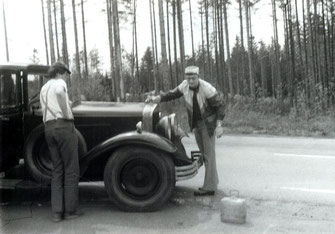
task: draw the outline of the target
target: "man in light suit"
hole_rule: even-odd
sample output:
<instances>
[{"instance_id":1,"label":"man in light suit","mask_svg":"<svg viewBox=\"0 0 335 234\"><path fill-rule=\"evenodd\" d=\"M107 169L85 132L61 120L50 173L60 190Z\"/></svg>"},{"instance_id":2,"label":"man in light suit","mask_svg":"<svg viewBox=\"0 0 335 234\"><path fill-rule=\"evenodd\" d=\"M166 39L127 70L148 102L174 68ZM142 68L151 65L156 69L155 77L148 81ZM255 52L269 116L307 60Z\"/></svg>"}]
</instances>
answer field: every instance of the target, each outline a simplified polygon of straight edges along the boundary
<instances>
[{"instance_id":1,"label":"man in light suit","mask_svg":"<svg viewBox=\"0 0 335 234\"><path fill-rule=\"evenodd\" d=\"M190 128L194 133L197 144L201 152L205 166L205 176L203 186L193 193L196 196L215 195L219 181L216 165L215 146L215 136L221 137L223 133L222 121L225 115L225 106L221 97L215 88L209 83L199 78L199 67L195 66L190 66L185 68L185 80L174 89L157 96L149 96L146 101L157 103L173 100L184 96L188 116L188 120Z\"/></svg>"}]
</instances>

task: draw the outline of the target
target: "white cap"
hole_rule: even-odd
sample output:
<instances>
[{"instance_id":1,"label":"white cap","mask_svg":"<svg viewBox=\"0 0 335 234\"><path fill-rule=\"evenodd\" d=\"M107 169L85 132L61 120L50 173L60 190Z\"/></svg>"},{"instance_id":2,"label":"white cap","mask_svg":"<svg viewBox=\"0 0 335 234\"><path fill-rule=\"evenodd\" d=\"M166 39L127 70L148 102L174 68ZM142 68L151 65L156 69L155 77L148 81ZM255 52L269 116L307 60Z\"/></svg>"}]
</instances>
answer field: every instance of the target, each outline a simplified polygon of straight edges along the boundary
<instances>
[{"instance_id":1,"label":"white cap","mask_svg":"<svg viewBox=\"0 0 335 234\"><path fill-rule=\"evenodd\" d=\"M199 75L199 67L195 66L189 66L185 68L185 75Z\"/></svg>"}]
</instances>

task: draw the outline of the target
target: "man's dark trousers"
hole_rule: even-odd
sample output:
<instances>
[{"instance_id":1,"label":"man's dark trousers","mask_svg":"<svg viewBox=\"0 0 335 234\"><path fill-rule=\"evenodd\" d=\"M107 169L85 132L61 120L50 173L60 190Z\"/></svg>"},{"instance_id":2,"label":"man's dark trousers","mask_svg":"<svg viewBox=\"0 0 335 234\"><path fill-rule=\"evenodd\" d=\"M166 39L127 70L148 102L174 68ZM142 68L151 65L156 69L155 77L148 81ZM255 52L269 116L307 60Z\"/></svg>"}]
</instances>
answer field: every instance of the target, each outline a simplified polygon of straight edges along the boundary
<instances>
[{"instance_id":1,"label":"man's dark trousers","mask_svg":"<svg viewBox=\"0 0 335 234\"><path fill-rule=\"evenodd\" d=\"M76 211L78 204L78 191L79 173L78 144L78 140L73 121L58 119L59 120L47 121L45 125L45 136L49 148L53 166L51 186L51 201L52 211L56 213L72 212Z\"/></svg>"}]
</instances>

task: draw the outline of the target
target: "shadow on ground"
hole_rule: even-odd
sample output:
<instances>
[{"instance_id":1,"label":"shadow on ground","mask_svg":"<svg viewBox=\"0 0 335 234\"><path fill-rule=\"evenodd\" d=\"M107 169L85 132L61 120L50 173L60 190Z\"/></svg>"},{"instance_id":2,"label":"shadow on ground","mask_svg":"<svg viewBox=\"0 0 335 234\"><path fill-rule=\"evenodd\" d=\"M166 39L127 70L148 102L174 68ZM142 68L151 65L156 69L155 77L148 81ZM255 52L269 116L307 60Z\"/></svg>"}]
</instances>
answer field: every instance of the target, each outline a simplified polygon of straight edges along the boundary
<instances>
[{"instance_id":1,"label":"shadow on ground","mask_svg":"<svg viewBox=\"0 0 335 234\"><path fill-rule=\"evenodd\" d=\"M7 174L5 179L0 179L0 184L3 186L0 190L0 196L1 205L0 209L1 221L0 229L5 233L51 233L55 232L66 233L73 231L76 233L89 233L104 232L108 233L112 230L119 233L124 232L151 232L155 233L158 230L176 232L182 231L197 226L199 223L211 220L213 215L217 214L220 200L223 196L222 191L213 197L193 197L194 188L176 185L174 192L168 202L159 210L155 212L138 213L134 212L132 213L120 211L116 207L110 200L102 182L81 182L79 185L79 198L80 208L85 214L79 219L71 221L66 221L56 224L51 221L50 194L50 186L38 184L24 177L24 172L20 171L13 174Z\"/></svg>"}]
</instances>

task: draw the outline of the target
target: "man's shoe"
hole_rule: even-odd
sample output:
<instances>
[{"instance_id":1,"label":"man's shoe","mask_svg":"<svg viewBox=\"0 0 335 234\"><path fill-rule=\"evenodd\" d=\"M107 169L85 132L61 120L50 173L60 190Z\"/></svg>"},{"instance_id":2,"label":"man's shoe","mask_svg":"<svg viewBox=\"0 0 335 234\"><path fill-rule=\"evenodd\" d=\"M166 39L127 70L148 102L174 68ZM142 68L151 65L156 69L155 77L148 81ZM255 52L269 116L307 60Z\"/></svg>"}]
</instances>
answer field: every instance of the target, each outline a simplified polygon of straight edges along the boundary
<instances>
[{"instance_id":1,"label":"man's shoe","mask_svg":"<svg viewBox=\"0 0 335 234\"><path fill-rule=\"evenodd\" d=\"M215 191L207 190L199 190L194 192L194 196L211 196L215 195Z\"/></svg>"},{"instance_id":2,"label":"man's shoe","mask_svg":"<svg viewBox=\"0 0 335 234\"><path fill-rule=\"evenodd\" d=\"M68 220L77 218L82 215L83 215L83 212L77 210L77 211L65 213L64 218L64 219Z\"/></svg>"},{"instance_id":3,"label":"man's shoe","mask_svg":"<svg viewBox=\"0 0 335 234\"><path fill-rule=\"evenodd\" d=\"M63 214L61 213L54 213L52 219L54 222L59 222L63 220Z\"/></svg>"}]
</instances>

